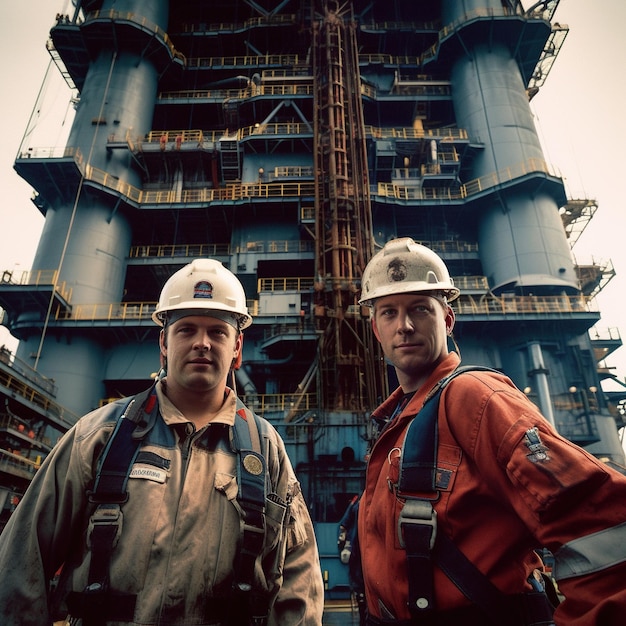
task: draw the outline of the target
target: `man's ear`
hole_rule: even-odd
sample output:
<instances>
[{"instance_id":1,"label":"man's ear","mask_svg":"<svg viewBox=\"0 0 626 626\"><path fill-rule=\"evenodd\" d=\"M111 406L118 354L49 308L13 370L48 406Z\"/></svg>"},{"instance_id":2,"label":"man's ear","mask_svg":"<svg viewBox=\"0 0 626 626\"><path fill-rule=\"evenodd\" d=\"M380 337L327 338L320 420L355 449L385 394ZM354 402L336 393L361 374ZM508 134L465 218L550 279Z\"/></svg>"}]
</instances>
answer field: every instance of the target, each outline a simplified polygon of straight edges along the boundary
<instances>
[{"instance_id":1,"label":"man's ear","mask_svg":"<svg viewBox=\"0 0 626 626\"><path fill-rule=\"evenodd\" d=\"M166 356L167 347L166 334L166 329L162 328L159 335L159 344L160 352L162 356Z\"/></svg>"},{"instance_id":2,"label":"man's ear","mask_svg":"<svg viewBox=\"0 0 626 626\"><path fill-rule=\"evenodd\" d=\"M371 323L374 334L377 340L380 342L380 338L377 326L376 324L375 317L372 317L371 319Z\"/></svg>"},{"instance_id":3,"label":"man's ear","mask_svg":"<svg viewBox=\"0 0 626 626\"><path fill-rule=\"evenodd\" d=\"M240 332L237 338L235 348L235 354L232 367L234 370L238 370L242 364L242 360L243 334Z\"/></svg>"},{"instance_id":4,"label":"man's ear","mask_svg":"<svg viewBox=\"0 0 626 626\"><path fill-rule=\"evenodd\" d=\"M448 305L447 307L447 311L445 319L447 335L449 336L452 334L453 328L455 324L455 314L453 309Z\"/></svg>"}]
</instances>

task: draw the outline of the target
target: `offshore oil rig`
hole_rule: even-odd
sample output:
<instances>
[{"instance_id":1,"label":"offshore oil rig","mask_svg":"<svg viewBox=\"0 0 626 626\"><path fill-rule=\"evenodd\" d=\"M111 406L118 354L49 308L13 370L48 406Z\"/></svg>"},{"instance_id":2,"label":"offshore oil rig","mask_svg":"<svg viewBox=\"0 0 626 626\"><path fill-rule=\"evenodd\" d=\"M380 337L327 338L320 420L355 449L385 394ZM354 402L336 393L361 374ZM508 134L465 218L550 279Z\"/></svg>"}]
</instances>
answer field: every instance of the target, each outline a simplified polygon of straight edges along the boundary
<instances>
[{"instance_id":1,"label":"offshore oil rig","mask_svg":"<svg viewBox=\"0 0 626 626\"><path fill-rule=\"evenodd\" d=\"M394 384L370 330L368 310L357 305L362 270L373 253L392 237L410 236L442 255L463 295L454 304L457 317L455 333L464 361L496 367L507 373L563 435L623 472L626 463L618 432L624 425L624 393L603 393L601 383L612 375L603 360L623 344L616 330L600 335L595 297L615 273L611 264L579 266L571 249L598 207L594 200L569 197L563 181L544 157L528 103L542 87L569 29L553 21L559 0L523 4L516 0L429 1L335 0L73 0L71 13L52 17L47 49L71 91L76 114L65 146L21 145L14 168L35 190L34 203L46 220L30 272L2 271L0 290L3 323L20 342L16 352L0 349L0 528L52 446L81 415L105 402L146 389L159 367L158 330L151 319L162 284L175 271L196 257L214 257L240 276L255 323L245 333L243 366L237 373L237 390L247 404L275 424L284 438L314 518L329 594L344 587L347 575L336 554L337 520L363 484L369 413Z\"/></svg>"}]
</instances>

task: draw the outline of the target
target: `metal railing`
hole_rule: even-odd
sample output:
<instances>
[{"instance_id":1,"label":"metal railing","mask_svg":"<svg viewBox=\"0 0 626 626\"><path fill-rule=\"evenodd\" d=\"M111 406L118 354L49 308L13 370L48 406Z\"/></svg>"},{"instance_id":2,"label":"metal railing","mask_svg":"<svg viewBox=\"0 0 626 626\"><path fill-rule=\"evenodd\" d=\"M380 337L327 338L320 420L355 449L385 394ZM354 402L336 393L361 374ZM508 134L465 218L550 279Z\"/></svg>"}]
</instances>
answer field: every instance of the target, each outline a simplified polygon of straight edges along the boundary
<instances>
[{"instance_id":1,"label":"metal railing","mask_svg":"<svg viewBox=\"0 0 626 626\"><path fill-rule=\"evenodd\" d=\"M238 140L253 136L291 135L301 136L304 135L313 135L313 128L308 124L296 122L283 122L281 123L265 123L242 128L237 131L237 136Z\"/></svg>"},{"instance_id":2,"label":"metal railing","mask_svg":"<svg viewBox=\"0 0 626 626\"><path fill-rule=\"evenodd\" d=\"M31 461L7 450L0 448L0 471L30 479L33 477L40 465L40 462Z\"/></svg>"},{"instance_id":3,"label":"metal railing","mask_svg":"<svg viewBox=\"0 0 626 626\"><path fill-rule=\"evenodd\" d=\"M227 32L238 32L252 28L263 26L288 25L297 23L297 16L294 14L273 14L271 13L266 16L256 17L241 22L229 23L231 22L209 23L187 23L182 25L182 33L207 32L216 32L220 33Z\"/></svg>"},{"instance_id":4,"label":"metal railing","mask_svg":"<svg viewBox=\"0 0 626 626\"><path fill-rule=\"evenodd\" d=\"M260 278L258 281L258 292L293 291L303 292L306 291L311 291L314 287L314 278L290 277L276 277L274 278Z\"/></svg>"},{"instance_id":5,"label":"metal railing","mask_svg":"<svg viewBox=\"0 0 626 626\"><path fill-rule=\"evenodd\" d=\"M489 291L489 286L487 276L465 276L453 277L454 285L463 291L468 290L479 290L485 292Z\"/></svg>"},{"instance_id":6,"label":"metal railing","mask_svg":"<svg viewBox=\"0 0 626 626\"><path fill-rule=\"evenodd\" d=\"M164 258L187 257L204 257L227 256L231 255L231 249L229 244L170 244L166 245L142 245L130 247L129 258Z\"/></svg>"},{"instance_id":7,"label":"metal railing","mask_svg":"<svg viewBox=\"0 0 626 626\"><path fill-rule=\"evenodd\" d=\"M277 122L252 125L234 130L230 133L222 129L206 130L195 129L191 130L152 130L146 135L134 136L128 131L122 135L110 134L107 139L108 143L127 143L131 149L140 152L145 144L157 144L164 150L172 143L178 148L182 148L183 144L193 144L200 149L206 143L215 144L222 140L233 141L239 141L250 136L295 135L300 136L306 134L312 134L313 130L309 125L298 122ZM50 155L43 151L35 156L41 157L58 155ZM71 156L69 153L62 156ZM42 149L48 151L54 149Z\"/></svg>"},{"instance_id":8,"label":"metal railing","mask_svg":"<svg viewBox=\"0 0 626 626\"><path fill-rule=\"evenodd\" d=\"M41 374L27 363L13 354L6 346L0 346L0 363L3 363L10 367L13 371L20 374L32 384L36 385L45 392L55 397L58 390L55 381Z\"/></svg>"},{"instance_id":9,"label":"metal railing","mask_svg":"<svg viewBox=\"0 0 626 626\"><path fill-rule=\"evenodd\" d=\"M270 179L289 178L297 178L314 177L314 168L311 166L279 166L274 168L273 173L270 173Z\"/></svg>"},{"instance_id":10,"label":"metal railing","mask_svg":"<svg viewBox=\"0 0 626 626\"><path fill-rule=\"evenodd\" d=\"M405 186L394 183L380 183L373 189L376 196L400 200L422 200L437 199L458 200L467 198L471 196L491 189L497 186L511 182L526 175L538 173L560 178L560 174L555 170L543 159L531 158L524 162L486 175L463 184L456 188L423 188L412 186Z\"/></svg>"},{"instance_id":11,"label":"metal railing","mask_svg":"<svg viewBox=\"0 0 626 626\"><path fill-rule=\"evenodd\" d=\"M157 302L123 302L121 303L91 304L77 304L72 306L71 310L65 311L56 311L55 320L93 321L103 321L150 320L153 312L156 310Z\"/></svg>"},{"instance_id":12,"label":"metal railing","mask_svg":"<svg viewBox=\"0 0 626 626\"><path fill-rule=\"evenodd\" d=\"M291 67L301 65L304 67L309 67L309 62L307 58L291 54L283 55L266 55L234 56L210 57L196 57L187 59L187 68L215 68L234 67L284 66Z\"/></svg>"},{"instance_id":13,"label":"metal railing","mask_svg":"<svg viewBox=\"0 0 626 626\"><path fill-rule=\"evenodd\" d=\"M215 141L224 134L223 131L210 131L208 132L200 130L153 130L145 136L134 138L139 145L142 143L156 143L161 144L171 142L178 142L185 143L192 142L197 144L201 144L205 141ZM111 134L108 141L116 141L116 136Z\"/></svg>"},{"instance_id":14,"label":"metal railing","mask_svg":"<svg viewBox=\"0 0 626 626\"><path fill-rule=\"evenodd\" d=\"M496 296L490 293L486 276L454 276L454 281L461 289L484 291L483 295L476 297L464 293L454 305L458 314L577 313L597 310L591 306L593 298L583 295L568 296L564 295L555 296L513 295ZM157 302L122 302L118 303L77 304L68 309L56 308L55 320L109 320L114 321L150 319L156 307ZM130 258L151 257L229 256L233 251L228 244L191 244L185 245L139 246L131 248ZM313 250L313 241L296 241L278 240L248 242L234 251L239 254L249 252L260 253L297 252ZM315 288L315 279L311 277L265 277L257 279L258 292L290 291L307 292ZM460 252L477 251L477 245L464 242L443 240L426 243L438 252ZM19 284L49 284L46 280L52 280L56 272L43 271L23 273L37 277L36 282L22 282ZM64 290L69 304L71 299L71 290ZM326 281L332 281L333 277L327 277Z\"/></svg>"},{"instance_id":15,"label":"metal railing","mask_svg":"<svg viewBox=\"0 0 626 626\"><path fill-rule=\"evenodd\" d=\"M75 163L82 169L84 165L84 158L80 148L70 147L29 147L29 148L20 152L18 158L22 159L37 158L46 158L53 159L72 158Z\"/></svg>"},{"instance_id":16,"label":"metal railing","mask_svg":"<svg viewBox=\"0 0 626 626\"><path fill-rule=\"evenodd\" d=\"M239 254L248 252L263 253L280 253L295 252L299 253L306 252L312 252L314 249L314 242L309 240L272 240L268 241L248 241L242 246L237 246L235 252Z\"/></svg>"},{"instance_id":17,"label":"metal railing","mask_svg":"<svg viewBox=\"0 0 626 626\"><path fill-rule=\"evenodd\" d=\"M592 305L590 300L582 296L513 296L497 297L490 295L477 299L471 296L463 295L455 301L452 306L457 314L478 315L546 314L581 313L589 312L597 310Z\"/></svg>"},{"instance_id":18,"label":"metal railing","mask_svg":"<svg viewBox=\"0 0 626 626\"><path fill-rule=\"evenodd\" d=\"M448 24L441 29L438 34L438 41L420 56L420 65L436 58L442 41L452 35L459 27L472 20L479 18L488 18L516 16L523 15L520 11L503 7L501 8L479 8L468 12L458 19ZM528 19L543 19L543 15L533 14L528 14L524 17Z\"/></svg>"},{"instance_id":19,"label":"metal railing","mask_svg":"<svg viewBox=\"0 0 626 626\"><path fill-rule=\"evenodd\" d=\"M65 281L57 284L58 274L58 270L36 270L32 271L20 270L4 270L0 279L0 283L19 285L46 286L54 286L55 291L58 292L61 297L67 301L71 300L72 291L67 285Z\"/></svg>"},{"instance_id":20,"label":"metal railing","mask_svg":"<svg viewBox=\"0 0 626 626\"><path fill-rule=\"evenodd\" d=\"M303 412L317 407L317 398L316 394L309 393L303 394L246 394L242 396L242 401L253 411L261 415L270 412L282 412L291 411L298 403L298 411Z\"/></svg>"},{"instance_id":21,"label":"metal railing","mask_svg":"<svg viewBox=\"0 0 626 626\"><path fill-rule=\"evenodd\" d=\"M439 26L439 22L401 22L382 20L384 21L361 22L359 25L360 30L371 31L390 31L407 30L411 32L436 32Z\"/></svg>"},{"instance_id":22,"label":"metal railing","mask_svg":"<svg viewBox=\"0 0 626 626\"><path fill-rule=\"evenodd\" d=\"M86 180L96 183L121 194L129 200L138 204L206 203L216 201L238 200L248 198L273 198L314 196L316 189L314 181L296 182L279 182L265 183L261 181L250 183L236 183L217 189L210 188L177 190L170 187L162 190L143 190L133 186L106 172L88 165L82 166L82 156L78 150L64 149L62 157L72 156ZM373 194L382 198L389 198L400 201L423 200L461 200L530 174L541 173L561 179L560 173L554 169L543 159L531 158L524 162L491 173L463 184L456 188L424 188L387 183L380 183L372 188ZM417 138L423 136L424 131L417 129L380 129L382 136L393 136L409 138ZM53 158L58 157L54 149L40 149L34 152L28 150L29 156L48 157ZM459 133L459 138L464 131L449 129L451 133Z\"/></svg>"},{"instance_id":23,"label":"metal railing","mask_svg":"<svg viewBox=\"0 0 626 626\"><path fill-rule=\"evenodd\" d=\"M114 10L103 11L100 10L88 13L85 19L85 23L100 19L123 20L128 21L141 26L149 30L163 40L173 57L184 61L185 57L176 48L166 32L161 29L158 25L146 19L139 14L131 12L122 12Z\"/></svg>"},{"instance_id":24,"label":"metal railing","mask_svg":"<svg viewBox=\"0 0 626 626\"><path fill-rule=\"evenodd\" d=\"M465 129L457 128L441 128L429 129L419 128L399 127L395 128L391 127L377 127L366 124L365 129L366 136L376 139L397 139L404 140L430 138L441 138L445 140L468 140L468 134Z\"/></svg>"},{"instance_id":25,"label":"metal railing","mask_svg":"<svg viewBox=\"0 0 626 626\"><path fill-rule=\"evenodd\" d=\"M216 143L222 140L237 141L254 136L291 135L297 136L312 134L313 130L310 125L299 122L274 122L243 127L228 133L222 129L208 130L154 130L143 136L132 136L127 132L121 136L110 134L107 140L111 143L125 142L139 150L143 144L193 143L199 146L206 142ZM365 128L365 135L374 139L396 139L403 140L437 138L445 142L467 140L469 135L466 130L458 128L448 128L432 129L401 127L376 127L368 124ZM59 154L59 150L52 148L43 148L36 151L33 155L41 158L48 157L72 156L72 149L66 149L66 154Z\"/></svg>"},{"instance_id":26,"label":"metal railing","mask_svg":"<svg viewBox=\"0 0 626 626\"><path fill-rule=\"evenodd\" d=\"M39 444L42 446L50 448L52 444L51 440L47 437L37 435L30 427L27 431L25 424L17 418L7 414L0 412L0 429L4 429L11 431L19 436L26 437L30 440Z\"/></svg>"},{"instance_id":27,"label":"metal railing","mask_svg":"<svg viewBox=\"0 0 626 626\"><path fill-rule=\"evenodd\" d=\"M254 97L299 96L312 96L314 91L311 77L310 84L288 84L256 85L252 83L245 88L231 89L185 90L166 92L161 92L158 96L160 100L217 100L221 101L228 100L246 100Z\"/></svg>"},{"instance_id":28,"label":"metal railing","mask_svg":"<svg viewBox=\"0 0 626 626\"><path fill-rule=\"evenodd\" d=\"M248 241L243 245L232 248L230 244L223 243L205 244L182 244L146 245L132 246L129 252L129 258L135 259L140 258L214 257L219 256L227 257L233 254L254 253L295 253L310 252L314 250L314 242L307 240L263 240L259 241Z\"/></svg>"},{"instance_id":29,"label":"metal railing","mask_svg":"<svg viewBox=\"0 0 626 626\"><path fill-rule=\"evenodd\" d=\"M433 241L428 240L424 241L418 241L437 252L446 253L456 253L454 252L465 253L471 252L478 253L478 243L459 240L435 240Z\"/></svg>"},{"instance_id":30,"label":"metal railing","mask_svg":"<svg viewBox=\"0 0 626 626\"><path fill-rule=\"evenodd\" d=\"M423 188L416 186L405 186L392 183L378 183L372 190L372 194L381 198L386 198L401 201L440 200L461 200L467 196L458 188L453 189L444 187L438 188Z\"/></svg>"},{"instance_id":31,"label":"metal railing","mask_svg":"<svg viewBox=\"0 0 626 626\"><path fill-rule=\"evenodd\" d=\"M10 391L20 396L26 400L39 407L48 414L55 415L59 421L69 428L79 417L52 401L45 395L39 391L28 385L21 380L14 376L11 372L0 369L0 384Z\"/></svg>"},{"instance_id":32,"label":"metal railing","mask_svg":"<svg viewBox=\"0 0 626 626\"><path fill-rule=\"evenodd\" d=\"M594 327L592 332L590 330L590 336L592 340L605 341L617 341L621 340L621 335L618 327L610 327L601 329Z\"/></svg>"}]
</instances>

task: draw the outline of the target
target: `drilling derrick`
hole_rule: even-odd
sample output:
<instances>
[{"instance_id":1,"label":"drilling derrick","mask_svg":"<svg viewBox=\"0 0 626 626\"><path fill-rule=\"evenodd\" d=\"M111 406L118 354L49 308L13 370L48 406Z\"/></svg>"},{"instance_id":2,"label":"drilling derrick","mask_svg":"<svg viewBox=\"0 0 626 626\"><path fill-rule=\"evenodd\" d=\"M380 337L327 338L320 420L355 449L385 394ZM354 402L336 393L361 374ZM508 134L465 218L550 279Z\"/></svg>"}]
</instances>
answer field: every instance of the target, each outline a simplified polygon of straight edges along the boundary
<instances>
[{"instance_id":1,"label":"drilling derrick","mask_svg":"<svg viewBox=\"0 0 626 626\"><path fill-rule=\"evenodd\" d=\"M383 377L376 371L371 329L365 313L361 311L356 298L363 269L373 252L372 223L364 125L360 94L360 80L356 38L356 26L349 9L343 9L333 2L323 2L313 21L314 120L316 193L315 203L316 225L315 240L316 252L315 315L320 337L318 352L320 406L327 411L350 411L365 412L375 404Z\"/></svg>"}]
</instances>

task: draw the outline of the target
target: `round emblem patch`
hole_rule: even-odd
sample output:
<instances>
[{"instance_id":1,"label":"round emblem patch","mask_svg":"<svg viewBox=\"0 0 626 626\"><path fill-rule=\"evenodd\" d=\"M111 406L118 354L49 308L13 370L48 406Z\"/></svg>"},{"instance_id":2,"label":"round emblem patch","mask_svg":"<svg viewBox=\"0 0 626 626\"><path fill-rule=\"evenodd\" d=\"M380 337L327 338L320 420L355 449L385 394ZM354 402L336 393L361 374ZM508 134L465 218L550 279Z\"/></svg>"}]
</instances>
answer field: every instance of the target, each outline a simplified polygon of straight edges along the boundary
<instances>
[{"instance_id":1,"label":"round emblem patch","mask_svg":"<svg viewBox=\"0 0 626 626\"><path fill-rule=\"evenodd\" d=\"M263 472L263 467L262 463L259 458L252 454L247 454L243 459L243 466L250 474L255 475L259 475Z\"/></svg>"},{"instance_id":2,"label":"round emblem patch","mask_svg":"<svg viewBox=\"0 0 626 626\"><path fill-rule=\"evenodd\" d=\"M389 262L387 269L387 277L389 282L401 282L407 278L407 268L406 264L401 258L395 258Z\"/></svg>"}]
</instances>

